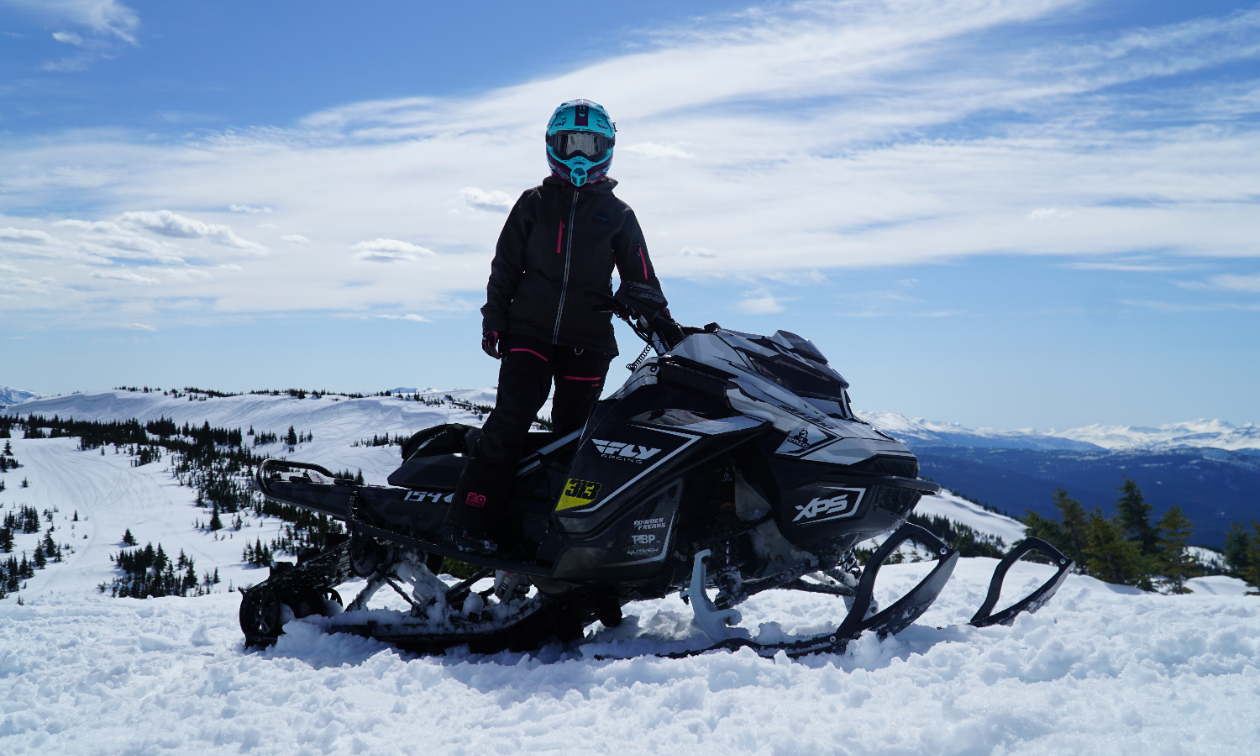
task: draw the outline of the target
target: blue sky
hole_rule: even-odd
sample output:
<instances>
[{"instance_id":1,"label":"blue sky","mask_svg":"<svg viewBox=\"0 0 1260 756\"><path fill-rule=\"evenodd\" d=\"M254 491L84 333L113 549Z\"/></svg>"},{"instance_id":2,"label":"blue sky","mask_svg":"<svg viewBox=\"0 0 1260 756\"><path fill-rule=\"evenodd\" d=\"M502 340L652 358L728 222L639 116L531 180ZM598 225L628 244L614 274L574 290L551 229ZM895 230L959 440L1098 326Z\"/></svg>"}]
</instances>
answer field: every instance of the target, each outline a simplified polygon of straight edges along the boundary
<instances>
[{"instance_id":1,"label":"blue sky","mask_svg":"<svg viewBox=\"0 0 1260 756\"><path fill-rule=\"evenodd\" d=\"M603 102L618 122L617 192L637 210L677 317L753 331L793 330L814 340L851 381L857 406L977 426L1062 428L1097 422L1145 426L1211 416L1237 423L1260 421L1256 336L1260 310L1260 129L1260 4L1232 2L1083 2L1071 0L902 0L776 4L643 2L588 9L571 3L111 2L99 0L0 0L0 384L56 393L133 384L241 389L299 386L363 391L399 385L492 386L496 366L476 348L485 274L506 206L545 172L540 131L556 103L579 95ZM618 333L627 362L638 347L625 330Z\"/></svg>"}]
</instances>

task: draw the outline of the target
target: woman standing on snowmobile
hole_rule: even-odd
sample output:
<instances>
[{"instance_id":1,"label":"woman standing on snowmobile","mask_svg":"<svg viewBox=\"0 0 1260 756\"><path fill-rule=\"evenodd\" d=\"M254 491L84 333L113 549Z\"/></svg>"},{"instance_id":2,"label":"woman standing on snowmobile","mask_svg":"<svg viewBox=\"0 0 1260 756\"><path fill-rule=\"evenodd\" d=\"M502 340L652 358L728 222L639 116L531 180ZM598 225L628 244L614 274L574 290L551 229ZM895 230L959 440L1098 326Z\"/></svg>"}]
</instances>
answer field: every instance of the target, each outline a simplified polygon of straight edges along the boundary
<instances>
[{"instance_id":1,"label":"woman standing on snowmobile","mask_svg":"<svg viewBox=\"0 0 1260 756\"><path fill-rule=\"evenodd\" d=\"M572 100L557 107L546 129L546 154L551 173L540 185L524 192L510 212L497 243L483 309L482 350L501 362L496 406L488 418L458 483L446 521L447 538L466 548L483 551L508 538L496 531L496 514L508 496L529 429L555 382L552 416L553 430L562 435L582 428L603 391L604 379L617 349L610 313L592 311L591 290L611 295L611 275L615 266L623 283L636 282L660 291L640 226L631 208L612 194L617 181L607 177L615 141L615 126L602 106L586 100Z\"/></svg>"}]
</instances>

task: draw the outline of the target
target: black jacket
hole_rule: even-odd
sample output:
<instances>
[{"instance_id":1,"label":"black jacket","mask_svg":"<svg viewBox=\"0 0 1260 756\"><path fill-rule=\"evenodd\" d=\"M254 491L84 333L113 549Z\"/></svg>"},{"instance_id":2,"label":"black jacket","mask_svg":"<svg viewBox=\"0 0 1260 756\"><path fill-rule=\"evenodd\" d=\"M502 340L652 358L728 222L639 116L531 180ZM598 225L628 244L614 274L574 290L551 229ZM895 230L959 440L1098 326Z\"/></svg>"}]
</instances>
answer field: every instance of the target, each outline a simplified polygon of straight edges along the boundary
<instances>
[{"instance_id":1,"label":"black jacket","mask_svg":"<svg viewBox=\"0 0 1260 756\"><path fill-rule=\"evenodd\" d=\"M623 281L645 282L660 290L639 224L631 208L611 193L617 182L611 178L577 189L555 177L547 177L540 186L525 191L510 212L499 238L487 288L487 303L482 309L484 330L528 335L554 344L589 349L615 355L617 350L610 314L590 311L594 301L585 293L592 288L611 295L611 275L615 265Z\"/></svg>"}]
</instances>

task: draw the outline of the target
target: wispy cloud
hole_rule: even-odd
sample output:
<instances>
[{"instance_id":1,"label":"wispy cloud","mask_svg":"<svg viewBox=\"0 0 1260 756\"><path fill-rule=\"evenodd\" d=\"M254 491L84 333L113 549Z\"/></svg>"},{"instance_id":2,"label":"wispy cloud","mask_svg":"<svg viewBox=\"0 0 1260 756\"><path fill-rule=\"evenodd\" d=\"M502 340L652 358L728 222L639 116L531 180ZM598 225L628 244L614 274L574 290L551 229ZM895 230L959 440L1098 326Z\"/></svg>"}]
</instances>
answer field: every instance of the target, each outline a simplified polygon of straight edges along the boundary
<instances>
[{"instance_id":1,"label":"wispy cloud","mask_svg":"<svg viewBox=\"0 0 1260 756\"><path fill-rule=\"evenodd\" d=\"M158 328L149 325L138 323L130 323L123 326L124 328L149 332L157 332Z\"/></svg>"},{"instance_id":2,"label":"wispy cloud","mask_svg":"<svg viewBox=\"0 0 1260 756\"><path fill-rule=\"evenodd\" d=\"M1260 275L1220 275L1212 278L1211 281L1215 286L1225 290L1255 293L1260 293Z\"/></svg>"},{"instance_id":3,"label":"wispy cloud","mask_svg":"<svg viewBox=\"0 0 1260 756\"><path fill-rule=\"evenodd\" d=\"M781 312L784 308L778 299L765 289L759 289L751 292L746 292L743 299L739 303L739 309L749 314L771 314Z\"/></svg>"},{"instance_id":4,"label":"wispy cloud","mask_svg":"<svg viewBox=\"0 0 1260 756\"><path fill-rule=\"evenodd\" d=\"M506 212L510 210L513 204L513 199L506 193L499 191L487 191L474 187L467 187L460 190L459 195L465 204L476 209L494 212Z\"/></svg>"},{"instance_id":5,"label":"wispy cloud","mask_svg":"<svg viewBox=\"0 0 1260 756\"><path fill-rule=\"evenodd\" d=\"M356 251L355 258L361 262L378 263L387 263L413 261L422 256L435 256L434 252L426 248L406 242L393 239L378 238L374 240L359 242L350 248Z\"/></svg>"},{"instance_id":6,"label":"wispy cloud","mask_svg":"<svg viewBox=\"0 0 1260 756\"><path fill-rule=\"evenodd\" d=\"M617 193L634 206L667 287L673 277L785 283L839 268L911 265L993 253L1061 256L1069 266L1153 273L1167 262L1130 260L1135 251L1159 249L1181 258L1254 256L1254 197L1260 194L1260 129L1249 116L1260 104L1256 83L1224 75L1187 87L1171 76L1257 58L1259 10L1170 25L1053 36L1054 22L1081 7L1080 0L849 0L778 5L661 31L639 46L560 74L469 96L423 97L356 103L312 114L293 128L270 127L205 134L170 145L91 132L0 146L0 195L39 209L28 218L2 218L0 248L39 282L45 276L89 278L87 270L65 272L67 260L110 269L146 264L214 270L212 278L141 271L164 282L159 288L115 281L128 296L169 296L169 289L225 312L388 309L426 313L421 304L479 298L502 218L520 189L536 184L544 170L540 127L557 103L580 92L609 106L621 129L612 173L622 182ZM859 312L946 312L906 299L847 303ZM102 209L77 227L47 222L74 200ZM241 217L266 206L241 204L241 186L273 207L265 227L243 229ZM100 27L76 20L73 33L118 35L121 4L104 2L116 19ZM738 299L736 306L772 312L785 301L768 292ZM97 320L95 300L63 311ZM19 319L26 303L4 303L0 312ZM69 285L47 299L86 297ZM1244 282L1210 284L1221 290L1248 291Z\"/></svg>"},{"instance_id":7,"label":"wispy cloud","mask_svg":"<svg viewBox=\"0 0 1260 756\"><path fill-rule=\"evenodd\" d=\"M189 239L202 238L214 243L262 254L267 252L266 246L243 239L236 235L229 226L207 223L180 215L167 210L161 210L156 212L140 211L123 213L118 222L120 226L142 228L164 236Z\"/></svg>"},{"instance_id":8,"label":"wispy cloud","mask_svg":"<svg viewBox=\"0 0 1260 756\"><path fill-rule=\"evenodd\" d=\"M108 269L104 270L95 270L90 273L91 277L95 278L149 284L156 284L161 283L159 279L143 276L131 270L123 270Z\"/></svg>"},{"instance_id":9,"label":"wispy cloud","mask_svg":"<svg viewBox=\"0 0 1260 756\"><path fill-rule=\"evenodd\" d=\"M117 0L5 0L6 4L27 10L39 15L78 25L97 35L114 38L132 44L136 43L136 33L140 25L140 18L133 10ZM61 32L65 36L79 39L72 44L79 44L83 41L77 34Z\"/></svg>"},{"instance_id":10,"label":"wispy cloud","mask_svg":"<svg viewBox=\"0 0 1260 756\"><path fill-rule=\"evenodd\" d=\"M376 315L377 318L391 320L399 320L417 322L432 322L431 320L417 314L409 313L404 315L384 314Z\"/></svg>"}]
</instances>

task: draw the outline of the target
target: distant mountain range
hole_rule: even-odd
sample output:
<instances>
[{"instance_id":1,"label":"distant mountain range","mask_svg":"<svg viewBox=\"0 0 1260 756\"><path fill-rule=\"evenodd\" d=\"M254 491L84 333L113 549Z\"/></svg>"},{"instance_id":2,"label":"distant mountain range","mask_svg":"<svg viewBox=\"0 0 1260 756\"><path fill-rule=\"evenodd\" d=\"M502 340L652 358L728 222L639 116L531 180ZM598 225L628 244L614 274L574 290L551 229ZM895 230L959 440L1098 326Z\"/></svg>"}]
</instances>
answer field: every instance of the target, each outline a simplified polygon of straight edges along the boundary
<instances>
[{"instance_id":1,"label":"distant mountain range","mask_svg":"<svg viewBox=\"0 0 1260 756\"><path fill-rule=\"evenodd\" d=\"M13 388L9 387L0 387L0 409L13 405L36 399L43 398L45 395Z\"/></svg>"},{"instance_id":2,"label":"distant mountain range","mask_svg":"<svg viewBox=\"0 0 1260 756\"><path fill-rule=\"evenodd\" d=\"M912 419L892 412L859 412L860 417L910 445L952 446L1011 449L1096 451L1101 450L1140 450L1153 451L1180 448L1213 448L1260 454L1260 426L1250 423L1239 427L1220 420L1200 420L1164 425L1155 428L1094 425L1061 431L980 429L971 429L958 424Z\"/></svg>"}]
</instances>

